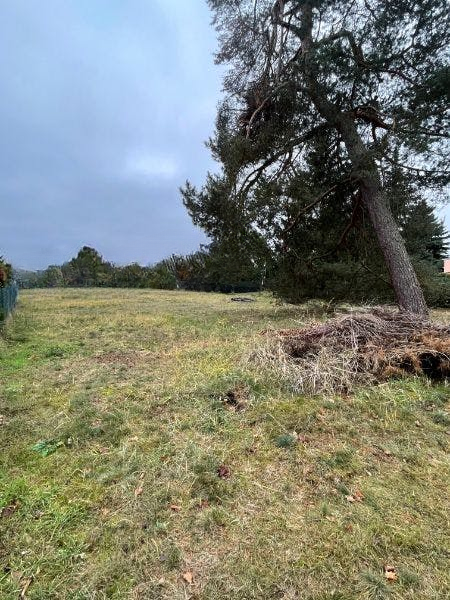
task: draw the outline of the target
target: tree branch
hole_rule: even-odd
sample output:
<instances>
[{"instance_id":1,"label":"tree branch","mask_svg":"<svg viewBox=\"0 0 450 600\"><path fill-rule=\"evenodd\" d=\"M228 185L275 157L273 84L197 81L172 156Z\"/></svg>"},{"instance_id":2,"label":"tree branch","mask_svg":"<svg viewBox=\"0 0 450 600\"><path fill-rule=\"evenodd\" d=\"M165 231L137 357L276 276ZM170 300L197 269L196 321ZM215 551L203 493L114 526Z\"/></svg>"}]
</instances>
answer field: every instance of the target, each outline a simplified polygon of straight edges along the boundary
<instances>
[{"instance_id":1,"label":"tree branch","mask_svg":"<svg viewBox=\"0 0 450 600\"><path fill-rule=\"evenodd\" d=\"M292 32L298 37L301 38L302 36L302 29L299 27L295 25L290 22L284 21L279 19L277 22L278 24Z\"/></svg>"},{"instance_id":2,"label":"tree branch","mask_svg":"<svg viewBox=\"0 0 450 600\"><path fill-rule=\"evenodd\" d=\"M361 193L359 189L356 199L355 205L353 209L351 219L342 233L338 242L336 249L340 248L344 242L348 234L355 225L358 212L361 206L362 200Z\"/></svg>"},{"instance_id":3,"label":"tree branch","mask_svg":"<svg viewBox=\"0 0 450 600\"><path fill-rule=\"evenodd\" d=\"M449 139L450 138L450 134L446 133L429 130L423 127L418 126L414 131L414 132L409 131L405 129L397 128L397 131L404 133L417 133L423 135L428 135L434 137L441 137L445 139Z\"/></svg>"},{"instance_id":4,"label":"tree branch","mask_svg":"<svg viewBox=\"0 0 450 600\"><path fill-rule=\"evenodd\" d=\"M325 38L316 42L315 46L318 47L341 38L345 38L348 40L350 47L352 51L353 57L357 65L368 68L371 65L365 61L361 45L357 43L353 34L349 31L343 28L342 30Z\"/></svg>"},{"instance_id":5,"label":"tree branch","mask_svg":"<svg viewBox=\"0 0 450 600\"><path fill-rule=\"evenodd\" d=\"M291 230L298 222L301 216L309 211L313 208L318 204L331 193L336 190L339 186L351 180L347 178L334 185L330 188L321 194L305 207L300 210L291 222L284 230L283 234L285 234Z\"/></svg>"},{"instance_id":6,"label":"tree branch","mask_svg":"<svg viewBox=\"0 0 450 600\"><path fill-rule=\"evenodd\" d=\"M323 123L318 125L309 131L304 135L292 141L289 147L285 147L274 154L267 159L258 167L249 173L245 178L237 194L238 196L247 194L250 189L258 180L266 168L272 165L277 160L285 154L288 154L294 148L300 144L310 140L320 131L328 129L330 125ZM251 179L254 174L256 176Z\"/></svg>"},{"instance_id":7,"label":"tree branch","mask_svg":"<svg viewBox=\"0 0 450 600\"><path fill-rule=\"evenodd\" d=\"M263 101L261 103L255 110L252 114L248 122L246 129L246 138L249 138L250 136L251 127L256 117L262 110L272 96L273 92L272 93L265 97Z\"/></svg>"},{"instance_id":8,"label":"tree branch","mask_svg":"<svg viewBox=\"0 0 450 600\"><path fill-rule=\"evenodd\" d=\"M413 171L420 173L429 174L435 174L450 175L450 171L431 169L420 168L407 165L399 162L392 159L386 155L383 155L383 158L387 160L390 163L396 166Z\"/></svg>"}]
</instances>

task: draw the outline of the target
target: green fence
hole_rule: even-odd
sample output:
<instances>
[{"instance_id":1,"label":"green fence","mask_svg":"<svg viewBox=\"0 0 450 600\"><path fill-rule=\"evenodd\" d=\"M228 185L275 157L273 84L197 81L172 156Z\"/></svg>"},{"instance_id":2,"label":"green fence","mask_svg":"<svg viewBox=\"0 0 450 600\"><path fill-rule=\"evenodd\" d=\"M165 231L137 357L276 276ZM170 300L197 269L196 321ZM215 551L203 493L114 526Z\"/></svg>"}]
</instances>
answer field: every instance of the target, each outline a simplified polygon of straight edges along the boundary
<instances>
[{"instance_id":1,"label":"green fence","mask_svg":"<svg viewBox=\"0 0 450 600\"><path fill-rule=\"evenodd\" d=\"M0 321L5 320L15 307L18 295L18 286L14 283L4 287L0 287Z\"/></svg>"}]
</instances>

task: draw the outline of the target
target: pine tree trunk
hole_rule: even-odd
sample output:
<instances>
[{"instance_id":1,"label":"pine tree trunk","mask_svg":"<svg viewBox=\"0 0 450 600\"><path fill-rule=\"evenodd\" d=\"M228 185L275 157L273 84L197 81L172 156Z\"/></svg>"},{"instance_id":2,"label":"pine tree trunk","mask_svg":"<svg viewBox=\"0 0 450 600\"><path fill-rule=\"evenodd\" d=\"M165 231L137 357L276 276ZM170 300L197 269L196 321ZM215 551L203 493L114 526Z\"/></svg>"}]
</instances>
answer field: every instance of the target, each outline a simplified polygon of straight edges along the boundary
<instances>
[{"instance_id":1,"label":"pine tree trunk","mask_svg":"<svg viewBox=\"0 0 450 600\"><path fill-rule=\"evenodd\" d=\"M423 293L405 246L404 242L390 208L384 195L378 177L378 172L371 177L368 175L361 180L361 191L363 203L367 210L388 269L399 307L403 310L425 316L429 313Z\"/></svg>"},{"instance_id":2,"label":"pine tree trunk","mask_svg":"<svg viewBox=\"0 0 450 600\"><path fill-rule=\"evenodd\" d=\"M378 240L391 280L400 309L423 316L428 316L428 310L422 290L414 270L403 239L384 194L381 183L376 163L366 148L353 121L346 115L342 113L326 99L325 95L319 95L316 81L310 76L309 80L311 97L322 116L341 133L351 161L353 166L353 177L360 182L360 186L363 202L368 212Z\"/></svg>"},{"instance_id":3,"label":"pine tree trunk","mask_svg":"<svg viewBox=\"0 0 450 600\"><path fill-rule=\"evenodd\" d=\"M384 193L377 166L373 158L366 148L360 136L354 123L341 113L338 118L338 128L343 135L343 139L354 169L354 176L359 180L363 203L367 210L386 264L400 309L423 316L428 316L428 308L419 282L406 249L405 244Z\"/></svg>"},{"instance_id":4,"label":"pine tree trunk","mask_svg":"<svg viewBox=\"0 0 450 600\"><path fill-rule=\"evenodd\" d=\"M329 101L326 91L321 86L319 73L312 56L313 38L313 0L305 0L302 7L302 26L298 33L300 37L304 72L309 94L319 113L329 124L340 132L353 166L353 177L359 181L364 205L368 212L387 266L400 309L424 316L428 314L425 298L406 249L405 244L384 194L376 162L368 149L365 145L351 116Z\"/></svg>"}]
</instances>

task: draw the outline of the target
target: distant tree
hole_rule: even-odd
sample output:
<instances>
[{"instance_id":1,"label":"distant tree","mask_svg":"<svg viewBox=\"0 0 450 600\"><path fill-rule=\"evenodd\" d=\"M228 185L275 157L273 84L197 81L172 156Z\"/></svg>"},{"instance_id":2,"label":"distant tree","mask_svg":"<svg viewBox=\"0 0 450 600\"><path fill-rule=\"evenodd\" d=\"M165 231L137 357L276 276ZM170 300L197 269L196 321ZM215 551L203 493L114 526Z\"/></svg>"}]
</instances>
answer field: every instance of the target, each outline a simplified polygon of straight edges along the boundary
<instances>
[{"instance_id":1,"label":"distant tree","mask_svg":"<svg viewBox=\"0 0 450 600\"><path fill-rule=\"evenodd\" d=\"M54 265L50 265L45 271L40 274L39 280L39 284L44 287L60 287L64 285L64 279L62 271L60 266Z\"/></svg>"},{"instance_id":2,"label":"distant tree","mask_svg":"<svg viewBox=\"0 0 450 600\"><path fill-rule=\"evenodd\" d=\"M150 268L141 266L137 263L133 263L128 265L120 267L115 267L113 280L116 287L125 287L142 288L149 287L150 275Z\"/></svg>"},{"instance_id":3,"label":"distant tree","mask_svg":"<svg viewBox=\"0 0 450 600\"><path fill-rule=\"evenodd\" d=\"M109 262L105 261L98 251L86 246L81 248L76 257L60 266L54 265L49 266L45 271L35 272L21 272L23 276L23 287L45 287L66 286L103 287L107 286L118 287L176 289L176 281L170 261L163 260L152 266L144 266L134 263L123 266L116 266Z\"/></svg>"},{"instance_id":4,"label":"distant tree","mask_svg":"<svg viewBox=\"0 0 450 600\"><path fill-rule=\"evenodd\" d=\"M153 265L149 270L149 274L148 279L150 288L161 289L165 289L169 290L176 289L177 285L176 279L174 274L168 263L164 260Z\"/></svg>"},{"instance_id":5,"label":"distant tree","mask_svg":"<svg viewBox=\"0 0 450 600\"><path fill-rule=\"evenodd\" d=\"M40 273L37 271L32 271L21 269L13 268L13 276L17 283L20 288L30 288L39 287L40 283L39 281L40 277Z\"/></svg>"},{"instance_id":6,"label":"distant tree","mask_svg":"<svg viewBox=\"0 0 450 600\"><path fill-rule=\"evenodd\" d=\"M93 248L86 246L81 248L76 257L61 267L62 272L67 285L74 286L104 286L111 284L111 277L113 268L111 264L104 261L100 253Z\"/></svg>"},{"instance_id":7,"label":"distant tree","mask_svg":"<svg viewBox=\"0 0 450 600\"><path fill-rule=\"evenodd\" d=\"M448 180L446 162L445 127L448 104L449 72L446 57L450 32L447 21L448 6L446 0L391 0L358 0L349 3L343 0L255 0L209 0L221 44L216 60L232 65L223 83L227 95L218 112L216 134L209 144L214 157L223 164L222 174L209 176L202 191L187 184L183 191L185 205L196 223L221 233L220 219L227 220L229 212L239 228L265 237L269 246L276 242L271 236L275 228L286 228L285 237L290 238L301 223L308 219L315 228L314 213L321 203L334 197L337 222L346 241L357 232L352 223L362 214L369 220L400 308L421 314L427 313L426 302L390 204L383 174L389 166L396 165L406 173L410 181L439 191ZM310 159L314 156L322 171L317 168L310 174ZM264 202L271 186L273 202Z\"/></svg>"},{"instance_id":8,"label":"distant tree","mask_svg":"<svg viewBox=\"0 0 450 600\"><path fill-rule=\"evenodd\" d=\"M188 255L173 255L165 261L168 269L172 274L176 282L177 289L197 290L202 289L202 285L205 279L206 269L206 253L201 250Z\"/></svg>"},{"instance_id":9,"label":"distant tree","mask_svg":"<svg viewBox=\"0 0 450 600\"><path fill-rule=\"evenodd\" d=\"M63 275L64 284L69 287L78 285L79 273L75 266L70 262L66 262L61 265L61 271Z\"/></svg>"},{"instance_id":10,"label":"distant tree","mask_svg":"<svg viewBox=\"0 0 450 600\"><path fill-rule=\"evenodd\" d=\"M207 283L210 290L225 292L240 292L261 290L265 286L267 277L272 267L272 254L262 238L256 236L252 239L238 239L234 235L214 241L206 248L207 254L206 261L208 268L208 274Z\"/></svg>"},{"instance_id":11,"label":"distant tree","mask_svg":"<svg viewBox=\"0 0 450 600\"><path fill-rule=\"evenodd\" d=\"M208 246L202 246L200 250L186 256L173 255L167 262L168 266L172 272L179 288L189 290L203 291L232 292L256 291L263 287L268 267L266 263L263 263L259 255L255 257L244 253L238 254L234 245L218 244L213 243Z\"/></svg>"}]
</instances>

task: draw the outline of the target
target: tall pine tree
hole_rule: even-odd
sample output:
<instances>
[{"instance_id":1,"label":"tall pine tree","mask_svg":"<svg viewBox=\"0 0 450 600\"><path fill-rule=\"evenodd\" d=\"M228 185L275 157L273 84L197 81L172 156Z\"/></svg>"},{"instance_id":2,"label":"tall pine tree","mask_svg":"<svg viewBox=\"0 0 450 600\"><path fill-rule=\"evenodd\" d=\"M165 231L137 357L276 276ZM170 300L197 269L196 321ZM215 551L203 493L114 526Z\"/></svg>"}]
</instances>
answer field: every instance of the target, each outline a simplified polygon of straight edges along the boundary
<instances>
[{"instance_id":1,"label":"tall pine tree","mask_svg":"<svg viewBox=\"0 0 450 600\"><path fill-rule=\"evenodd\" d=\"M389 200L384 173L389 166L397 166L408 175L409 181L436 188L444 186L448 176L443 157L449 76L444 54L449 40L446 1L356 0L352 2L321 0L278 0L274 3L262 0L209 0L221 43L217 61L231 65L223 85L227 94L219 111L216 135L209 143L214 156L222 163L223 171L219 176L209 176L204 189L199 191L188 185L183 190L185 204L194 220L214 235L223 235L221 215L231 209L240 227L258 234L267 225L266 238L271 246L270 228L285 228L285 238L293 235L300 222L310 219L311 231L317 226L313 213L321 203L332 198L339 216L347 212L345 227L351 226L361 208L370 221L400 308L423 314L427 312L425 300ZM311 172L310 161L314 158L317 167ZM267 202L268 192L273 201Z\"/></svg>"}]
</instances>

